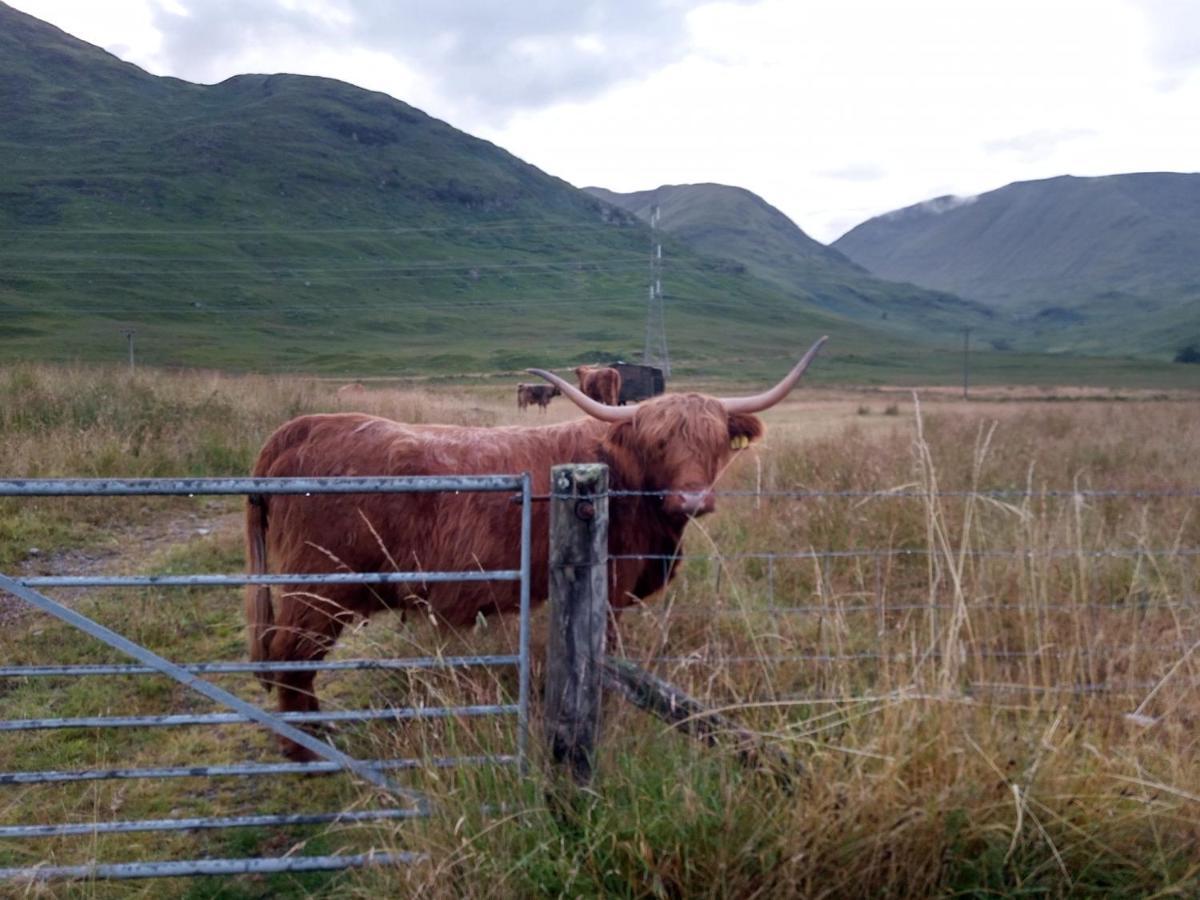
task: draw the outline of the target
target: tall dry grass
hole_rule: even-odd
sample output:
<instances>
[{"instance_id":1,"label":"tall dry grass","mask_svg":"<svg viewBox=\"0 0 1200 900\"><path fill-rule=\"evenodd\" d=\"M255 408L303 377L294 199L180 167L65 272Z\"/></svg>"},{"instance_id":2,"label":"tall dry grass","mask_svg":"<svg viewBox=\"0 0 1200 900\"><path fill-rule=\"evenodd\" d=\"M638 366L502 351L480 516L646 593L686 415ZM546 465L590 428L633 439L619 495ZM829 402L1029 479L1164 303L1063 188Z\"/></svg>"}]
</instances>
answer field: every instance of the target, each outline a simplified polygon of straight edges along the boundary
<instances>
[{"instance_id":1,"label":"tall dry grass","mask_svg":"<svg viewBox=\"0 0 1200 900\"><path fill-rule=\"evenodd\" d=\"M374 846L426 851L430 862L315 881L271 881L277 895L485 897L504 896L1187 896L1200 891L1200 771L1196 767L1197 497L1132 495L1129 491L1200 487L1196 402L1086 403L925 404L922 410L865 427L859 415L806 439L801 405L726 475L724 489L814 492L805 496L722 497L717 514L691 527L680 576L665 595L624 616L619 650L750 726L803 763L806 775L789 786L739 765L731 749L706 749L610 699L597 781L589 793L563 795L540 761L527 781L489 768L415 775L441 810L431 822L370 829L264 830L245 842L247 852ZM279 380L144 375L145 418L118 399L71 405L92 374L29 369L42 406L77 412L4 415L0 442L26 441L25 458L52 462L13 474L88 474L86 455L56 456L75 428L125 447L140 420L157 423L141 458L162 458L167 471L151 473L118 452L106 474L175 474L210 428L242 468L187 474L240 474L269 428L294 412L337 408L334 389ZM512 672L324 676L319 685L327 707L503 700L516 690ZM512 746L509 723L462 720L421 727L351 729L338 739L360 756L493 752ZM377 620L348 634L341 655L484 652L513 646L513 623L487 623L461 634L438 632L417 618ZM145 787L144 803L202 803L206 812L302 807L305 801L363 804L369 799L316 782L308 791L221 783L215 794L203 783ZM515 415L499 397L381 392L364 400L396 418L494 423ZM209 651L239 646L236 597L220 610L196 600L197 629L172 631L161 605L142 605L132 620L163 653L190 639ZM229 752L230 733L135 748L141 754ZM108 818L117 789L106 784L69 808ZM233 896L260 896L263 883L243 879L222 886ZM173 409L193 409L197 418L172 430L161 421ZM204 421L201 384L226 409ZM0 707L44 699L17 692L0 697ZM237 555L237 534L222 537L226 564ZM262 735L240 749L272 757ZM38 645L48 651L70 638L45 634ZM32 794L9 809L36 815ZM151 897L161 884L120 888ZM126 606L100 607L114 615L135 615ZM126 795L120 818L139 809ZM87 853L64 843L54 853ZM229 680L250 697L254 685ZM109 390L126 376L109 372ZM149 838L137 852L156 855ZM222 641L203 643L219 627Z\"/></svg>"},{"instance_id":2,"label":"tall dry grass","mask_svg":"<svg viewBox=\"0 0 1200 900\"><path fill-rule=\"evenodd\" d=\"M362 411L410 422L493 423L498 413L467 392L373 389L352 398L339 398L336 383L305 379L189 371L179 372L111 367L18 364L0 367L0 458L5 478L56 478L242 476L249 472L256 454L272 431L293 416L317 412ZM42 552L63 545L103 540L106 525L119 516L122 521L147 521L160 506L143 500L110 499L103 502L45 499L22 501L0 499L0 566L10 566L33 546Z\"/></svg>"},{"instance_id":3,"label":"tall dry grass","mask_svg":"<svg viewBox=\"0 0 1200 900\"><path fill-rule=\"evenodd\" d=\"M729 476L725 487L845 492L846 496L723 498L721 512L688 535L684 571L664 598L624 619L622 651L752 726L805 764L808 775L790 791L634 712L611 704L595 792L563 805L531 790L526 809L499 820L454 816L416 840L437 862L401 874L368 876L367 883L446 896L1053 896L1189 895L1200 889L1200 774L1195 765L1197 699L1196 495L1200 472L1190 448L1200 436L1193 403L988 406L970 413L926 411L895 431L848 429L824 439L771 441ZM466 777L451 794L458 810L477 797L478 784ZM1187 488L1180 496L1092 495L1085 491L1161 490ZM816 553L873 552L821 558Z\"/></svg>"}]
</instances>

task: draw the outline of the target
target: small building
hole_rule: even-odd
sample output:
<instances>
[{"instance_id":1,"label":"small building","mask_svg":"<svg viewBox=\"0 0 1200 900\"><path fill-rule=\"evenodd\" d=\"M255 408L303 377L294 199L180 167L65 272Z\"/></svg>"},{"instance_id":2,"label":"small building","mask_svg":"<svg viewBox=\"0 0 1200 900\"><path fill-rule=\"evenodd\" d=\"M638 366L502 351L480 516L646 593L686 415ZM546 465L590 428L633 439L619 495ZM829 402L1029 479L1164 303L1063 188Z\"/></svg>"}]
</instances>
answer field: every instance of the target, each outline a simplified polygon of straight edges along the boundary
<instances>
[{"instance_id":1,"label":"small building","mask_svg":"<svg viewBox=\"0 0 1200 900\"><path fill-rule=\"evenodd\" d=\"M665 389L665 378L662 368L646 365L617 362L610 365L621 374L621 386L619 400L621 405L631 402L635 402L664 393Z\"/></svg>"}]
</instances>

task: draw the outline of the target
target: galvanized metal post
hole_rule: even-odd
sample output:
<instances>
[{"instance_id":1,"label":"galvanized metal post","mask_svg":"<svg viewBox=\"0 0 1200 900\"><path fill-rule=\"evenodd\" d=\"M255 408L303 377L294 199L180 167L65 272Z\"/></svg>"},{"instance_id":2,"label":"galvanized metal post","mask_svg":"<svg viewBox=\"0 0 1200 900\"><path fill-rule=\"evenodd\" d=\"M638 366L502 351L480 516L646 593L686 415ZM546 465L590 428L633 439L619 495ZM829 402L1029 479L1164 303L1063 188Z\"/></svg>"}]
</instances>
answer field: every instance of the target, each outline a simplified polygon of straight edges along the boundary
<instances>
[{"instance_id":1,"label":"galvanized metal post","mask_svg":"<svg viewBox=\"0 0 1200 900\"><path fill-rule=\"evenodd\" d=\"M522 475L521 498L522 510L521 514L520 587L518 670L518 719L517 754L519 771L523 775L527 774L528 766L527 759L529 728L530 658L529 653L531 601L530 590L531 571L532 503L531 480L529 473Z\"/></svg>"},{"instance_id":2,"label":"galvanized metal post","mask_svg":"<svg viewBox=\"0 0 1200 900\"><path fill-rule=\"evenodd\" d=\"M594 772L594 752L599 729L608 609L608 467L597 464L568 464L553 467L551 477L549 573L551 617L547 659L545 729L553 762L567 765L576 783L587 784Z\"/></svg>"}]
</instances>

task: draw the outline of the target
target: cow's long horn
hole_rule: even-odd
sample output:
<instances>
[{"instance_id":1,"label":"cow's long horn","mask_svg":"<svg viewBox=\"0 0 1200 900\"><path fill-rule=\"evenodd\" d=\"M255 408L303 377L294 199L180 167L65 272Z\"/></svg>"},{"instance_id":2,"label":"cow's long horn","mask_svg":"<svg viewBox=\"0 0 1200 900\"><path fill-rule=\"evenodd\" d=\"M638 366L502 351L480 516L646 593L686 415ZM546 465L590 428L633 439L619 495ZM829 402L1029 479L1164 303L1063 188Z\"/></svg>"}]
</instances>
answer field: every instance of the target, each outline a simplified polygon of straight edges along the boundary
<instances>
[{"instance_id":1,"label":"cow's long horn","mask_svg":"<svg viewBox=\"0 0 1200 900\"><path fill-rule=\"evenodd\" d=\"M537 368L526 369L528 373L539 376L558 388L568 398L589 415L603 421L616 423L632 419L637 406L612 406L593 400L573 385L553 373Z\"/></svg>"},{"instance_id":2,"label":"cow's long horn","mask_svg":"<svg viewBox=\"0 0 1200 900\"><path fill-rule=\"evenodd\" d=\"M828 340L828 336L823 336L813 345L787 375L775 386L759 394L747 397L733 398L721 398L721 402L728 413L754 413L770 408L782 400L788 394L816 356L822 345Z\"/></svg>"}]
</instances>

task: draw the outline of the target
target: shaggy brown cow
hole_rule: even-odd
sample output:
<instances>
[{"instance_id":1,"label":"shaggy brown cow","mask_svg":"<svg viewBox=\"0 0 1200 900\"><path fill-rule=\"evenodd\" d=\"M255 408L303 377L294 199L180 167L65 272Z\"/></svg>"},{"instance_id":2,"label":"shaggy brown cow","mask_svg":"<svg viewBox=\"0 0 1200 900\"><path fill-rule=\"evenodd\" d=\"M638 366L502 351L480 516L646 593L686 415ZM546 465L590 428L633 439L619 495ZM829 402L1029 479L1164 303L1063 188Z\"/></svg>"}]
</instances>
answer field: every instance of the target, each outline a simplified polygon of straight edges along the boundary
<instances>
[{"instance_id":1,"label":"shaggy brown cow","mask_svg":"<svg viewBox=\"0 0 1200 900\"><path fill-rule=\"evenodd\" d=\"M285 424L268 439L252 472L257 477L402 476L530 472L535 493L548 493L551 465L570 462L605 462L610 468L610 489L646 493L610 498L609 550L613 556L673 556L689 520L714 509L713 486L735 452L761 436L764 426L753 413L778 404L797 382L824 341L822 337L775 387L753 397L720 399L698 394L664 394L635 406L617 407L596 402L559 377L540 370L529 370L552 383L588 414L585 419L539 427L478 427L402 424L375 416L353 413L302 416ZM513 568L517 552L521 510L507 494L454 493L260 496L250 498L246 511L249 572L306 573ZM348 620L388 609L425 609L450 626L470 626L480 614L515 611L519 605L519 584L506 582L412 583L401 585L286 586L273 605L270 587L248 586L246 596L250 656L253 661L319 660L329 651ZM675 571L660 560L620 559L613 562L610 577L612 607L619 609L657 592ZM542 503L533 507L531 594L534 603L543 601L548 591L548 510ZM280 711L317 711L313 671L277 673ZM284 740L283 751L294 759L312 759L310 751Z\"/></svg>"},{"instance_id":2,"label":"shaggy brown cow","mask_svg":"<svg viewBox=\"0 0 1200 900\"><path fill-rule=\"evenodd\" d=\"M518 408L524 410L531 404L539 406L544 413L553 397L562 395L560 390L556 386L540 384L518 383L517 390Z\"/></svg>"},{"instance_id":3,"label":"shaggy brown cow","mask_svg":"<svg viewBox=\"0 0 1200 900\"><path fill-rule=\"evenodd\" d=\"M621 375L616 369L605 366L579 366L574 370L582 392L591 398L605 404L616 406L619 401L621 385Z\"/></svg>"}]
</instances>

